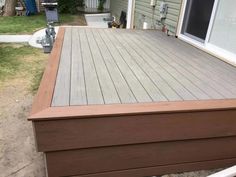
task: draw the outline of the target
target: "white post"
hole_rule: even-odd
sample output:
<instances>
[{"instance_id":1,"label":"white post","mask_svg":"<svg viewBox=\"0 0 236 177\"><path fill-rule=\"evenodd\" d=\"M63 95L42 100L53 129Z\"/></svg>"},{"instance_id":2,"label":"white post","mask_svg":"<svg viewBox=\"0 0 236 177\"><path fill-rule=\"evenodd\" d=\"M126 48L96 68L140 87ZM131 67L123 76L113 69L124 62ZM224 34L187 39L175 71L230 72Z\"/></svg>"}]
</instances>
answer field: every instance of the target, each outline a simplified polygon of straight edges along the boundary
<instances>
[{"instance_id":1,"label":"white post","mask_svg":"<svg viewBox=\"0 0 236 177\"><path fill-rule=\"evenodd\" d=\"M135 0L128 0L128 4L127 17L127 27L125 28L130 29L134 28L133 27L132 25L133 17L133 9L134 11L133 7L134 9L134 4Z\"/></svg>"}]
</instances>

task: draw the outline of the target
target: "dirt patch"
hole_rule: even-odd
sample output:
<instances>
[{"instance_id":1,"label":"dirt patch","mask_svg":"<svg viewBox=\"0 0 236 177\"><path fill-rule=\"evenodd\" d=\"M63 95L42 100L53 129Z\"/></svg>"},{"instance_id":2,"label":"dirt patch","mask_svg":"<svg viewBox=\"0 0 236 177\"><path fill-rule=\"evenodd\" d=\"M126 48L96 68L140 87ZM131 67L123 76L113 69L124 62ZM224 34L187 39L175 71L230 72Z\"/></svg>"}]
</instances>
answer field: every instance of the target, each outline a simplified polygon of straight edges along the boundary
<instances>
[{"instance_id":1,"label":"dirt patch","mask_svg":"<svg viewBox=\"0 0 236 177\"><path fill-rule=\"evenodd\" d=\"M38 81L34 81L35 75L41 70L42 70L46 63L47 55L45 55L39 50L28 48L33 53L25 53L22 55L15 55L21 64L11 75L5 76L4 80L0 80L0 148L0 177L44 177L45 173L44 158L42 153L38 153L35 148L32 125L31 122L27 121L31 107L33 98L32 86L33 82L36 86ZM6 44L15 50L21 49L25 45L19 44ZM1 45L2 49L7 45ZM7 51L3 50L5 56Z\"/></svg>"},{"instance_id":2,"label":"dirt patch","mask_svg":"<svg viewBox=\"0 0 236 177\"><path fill-rule=\"evenodd\" d=\"M19 83L14 83L11 85L5 86L0 92L0 97L1 103L0 108L0 137L0 145L1 149L0 154L0 169L2 177L27 177L45 177L45 171L43 155L37 152L35 148L32 125L31 122L27 121L28 116L31 108L32 100L33 96L27 90L23 82Z\"/></svg>"}]
</instances>

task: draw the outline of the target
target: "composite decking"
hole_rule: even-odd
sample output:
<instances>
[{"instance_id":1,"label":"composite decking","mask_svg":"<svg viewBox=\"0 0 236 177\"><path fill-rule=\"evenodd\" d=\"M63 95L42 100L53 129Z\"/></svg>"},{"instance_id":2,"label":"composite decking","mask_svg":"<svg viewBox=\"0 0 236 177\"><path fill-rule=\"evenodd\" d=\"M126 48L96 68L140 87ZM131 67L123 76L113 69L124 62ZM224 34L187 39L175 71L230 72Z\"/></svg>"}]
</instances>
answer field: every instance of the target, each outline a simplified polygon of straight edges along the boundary
<instances>
[{"instance_id":1,"label":"composite decking","mask_svg":"<svg viewBox=\"0 0 236 177\"><path fill-rule=\"evenodd\" d=\"M98 29L72 27L70 28L60 28L37 94L34 101L31 114L29 118L33 123L37 150L45 153L48 177L74 176L83 177L145 177L187 171L227 167L236 164L236 68L173 37L169 37L158 31Z\"/></svg>"},{"instance_id":2,"label":"composite decking","mask_svg":"<svg viewBox=\"0 0 236 177\"><path fill-rule=\"evenodd\" d=\"M121 104L170 101L204 100L219 99L229 99L236 98L236 68L224 62L172 37L166 37L163 33L153 31L96 29L82 28L66 28L55 89L51 106L91 105L102 104Z\"/></svg>"}]
</instances>

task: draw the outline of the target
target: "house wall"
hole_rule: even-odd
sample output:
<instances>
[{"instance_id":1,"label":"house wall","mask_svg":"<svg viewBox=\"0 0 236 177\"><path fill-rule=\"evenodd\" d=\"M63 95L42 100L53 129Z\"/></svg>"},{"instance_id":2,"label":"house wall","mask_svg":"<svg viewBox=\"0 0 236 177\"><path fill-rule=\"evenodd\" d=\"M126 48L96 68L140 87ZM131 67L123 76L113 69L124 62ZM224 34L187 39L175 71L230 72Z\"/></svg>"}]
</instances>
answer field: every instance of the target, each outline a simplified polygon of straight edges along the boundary
<instances>
[{"instance_id":1,"label":"house wall","mask_svg":"<svg viewBox=\"0 0 236 177\"><path fill-rule=\"evenodd\" d=\"M165 20L163 20L163 24L167 26L167 28L170 32L175 34L176 32L181 6L182 0L161 0L157 0L157 4L154 10L153 9L150 5L150 0L136 0L135 3L135 8L134 15L135 13L134 20L134 27L138 29L143 28L143 23L144 21L148 23L148 28L152 29L157 28L161 28L162 26L160 23L158 26L158 21L160 21L160 15L159 11L160 3L163 1L164 1L168 4L168 8L167 15Z\"/></svg>"},{"instance_id":2,"label":"house wall","mask_svg":"<svg viewBox=\"0 0 236 177\"><path fill-rule=\"evenodd\" d=\"M117 18L118 20L120 17L121 11L125 11L127 13L128 4L128 0L111 0L110 2L110 6L111 14Z\"/></svg>"},{"instance_id":3,"label":"house wall","mask_svg":"<svg viewBox=\"0 0 236 177\"><path fill-rule=\"evenodd\" d=\"M85 7L88 8L93 8L97 9L98 5L99 5L99 1L97 0L87 0L83 1L85 2ZM109 9L110 7L110 0L106 0L106 1L103 6L105 9Z\"/></svg>"}]
</instances>

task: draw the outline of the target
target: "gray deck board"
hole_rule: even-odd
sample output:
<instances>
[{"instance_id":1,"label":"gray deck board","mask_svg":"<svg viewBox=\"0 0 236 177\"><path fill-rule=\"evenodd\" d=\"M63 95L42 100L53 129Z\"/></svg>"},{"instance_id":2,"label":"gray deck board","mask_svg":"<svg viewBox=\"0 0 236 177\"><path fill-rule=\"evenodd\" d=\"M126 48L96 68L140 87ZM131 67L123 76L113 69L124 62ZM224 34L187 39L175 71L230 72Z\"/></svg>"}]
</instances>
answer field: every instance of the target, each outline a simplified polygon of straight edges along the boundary
<instances>
[{"instance_id":1,"label":"gray deck board","mask_svg":"<svg viewBox=\"0 0 236 177\"><path fill-rule=\"evenodd\" d=\"M136 103L137 101L129 86L123 76L121 72L113 59L113 57L110 52L109 48L103 40L99 34L96 30L92 30L92 32L100 50L102 55L108 71L110 75L118 93L121 103Z\"/></svg>"},{"instance_id":2,"label":"gray deck board","mask_svg":"<svg viewBox=\"0 0 236 177\"><path fill-rule=\"evenodd\" d=\"M60 106L69 105L70 99L70 79L71 73L70 75L71 69L71 29L66 29L65 34L61 55L59 67L57 76L56 83L54 91L54 94L52 102L52 106Z\"/></svg>"},{"instance_id":3,"label":"gray deck board","mask_svg":"<svg viewBox=\"0 0 236 177\"><path fill-rule=\"evenodd\" d=\"M236 98L236 68L192 46L172 37L168 37L159 31L127 30L97 29L68 27L66 30L61 55L54 93L52 102L52 106L88 105L97 104L120 104L150 102L171 101L197 100L220 99L231 99Z\"/></svg>"},{"instance_id":4,"label":"gray deck board","mask_svg":"<svg viewBox=\"0 0 236 177\"><path fill-rule=\"evenodd\" d=\"M198 67L196 61L194 62L195 57L187 56L185 55L190 51L183 49L182 51L178 52L182 54L181 55L177 53L173 53L173 52L167 49L165 50L162 49L161 51L168 51L169 53L169 55L173 55L173 58L175 58L175 60L179 60L181 61L177 63L190 67L192 72L203 81L205 81L205 84L210 86L216 90L222 95L223 95L227 98L231 98L236 92L235 87L232 88L230 82L225 81L226 79L219 78L221 77L221 73L215 72L217 73L211 73L215 70L214 69L213 67L207 69L203 69L203 65L202 67ZM211 60L207 61L209 67L211 63ZM205 58L204 57L200 57L202 58L196 58L200 60ZM167 45L171 46L169 43ZM186 51L183 53L181 52ZM164 41L165 42L169 40Z\"/></svg>"},{"instance_id":5,"label":"gray deck board","mask_svg":"<svg viewBox=\"0 0 236 177\"><path fill-rule=\"evenodd\" d=\"M152 81L145 73L142 69L137 63L133 61L132 57L128 52L128 48L127 50L124 46L123 48L122 45L115 37L113 32L112 34L110 30L109 29L106 33L108 37L111 41L116 47L118 51L119 51L123 58L125 63L129 66L130 70L133 72L136 77L140 82L143 87L149 95L153 101L166 101L167 99L163 95L158 88Z\"/></svg>"},{"instance_id":6,"label":"gray deck board","mask_svg":"<svg viewBox=\"0 0 236 177\"><path fill-rule=\"evenodd\" d=\"M107 69L100 51L92 33L90 29L85 29L86 33L86 34L92 55L93 61L97 72L98 78L100 82L102 93L104 98L105 104L120 103L120 100L117 93L114 85Z\"/></svg>"},{"instance_id":7,"label":"gray deck board","mask_svg":"<svg viewBox=\"0 0 236 177\"><path fill-rule=\"evenodd\" d=\"M219 82L225 81L223 85L225 89L226 88L228 89L235 94L236 93L235 86L236 86L234 81L236 76L235 69L232 68L232 66L227 65L222 61L219 62L222 62L217 64L214 62L218 60L209 55L205 53L202 54L201 51L200 51L193 47L186 46L186 44L184 44L184 49L182 43L178 42L172 38L167 38L164 42L167 44L164 46L167 46L173 50L178 50L178 52L174 54L177 59L180 57L184 57L185 61L198 70L202 73L206 75L219 84ZM153 33L153 35L158 36L158 40L162 40L166 37L164 36L159 34ZM226 67L227 66L227 69L221 69L225 67ZM206 62L209 64L204 64Z\"/></svg>"},{"instance_id":8,"label":"gray deck board","mask_svg":"<svg viewBox=\"0 0 236 177\"><path fill-rule=\"evenodd\" d=\"M114 60L122 73L124 77L128 83L138 102L151 102L152 100L151 98L143 87L140 82L136 77L127 64L124 60L118 49L116 48L114 43L113 43L107 38L107 34L103 32L105 31L101 29L98 29L98 31L102 37L109 47L109 51L110 50Z\"/></svg>"},{"instance_id":9,"label":"gray deck board","mask_svg":"<svg viewBox=\"0 0 236 177\"><path fill-rule=\"evenodd\" d=\"M91 52L91 49L89 45L88 38L87 40L85 29L80 29L79 31L81 46L83 60L84 66L84 73L85 77L86 89L88 104L104 104L104 101L100 85L97 74L96 68L95 68Z\"/></svg>"},{"instance_id":10,"label":"gray deck board","mask_svg":"<svg viewBox=\"0 0 236 177\"><path fill-rule=\"evenodd\" d=\"M143 70L145 73L153 82L163 94L169 101L175 101L183 99L168 85L168 84L149 64L141 57L137 51L133 49L128 41L126 41L130 39L131 38L127 39L120 35L113 34L119 42L123 44L124 48L125 47L132 57L133 60L138 64L140 68L143 68Z\"/></svg>"},{"instance_id":11,"label":"gray deck board","mask_svg":"<svg viewBox=\"0 0 236 177\"><path fill-rule=\"evenodd\" d=\"M201 99L207 99L206 93L210 98L215 98L220 99L225 97L223 96L214 89L214 87L210 87L206 81L201 79L196 74L195 68L189 66L187 62L183 62L182 60L185 60L184 56L183 56L177 60L175 59L178 58L174 56L171 52L172 51L164 52L168 50L169 49L163 48L162 47L163 43L159 43L159 41L155 42L156 47L154 48L152 43L145 39L142 39L143 44L148 46L153 53L154 51L154 56L157 55L161 57L164 61L170 65L171 65L172 71L173 72L177 75L176 79L180 80L182 84L198 98Z\"/></svg>"},{"instance_id":12,"label":"gray deck board","mask_svg":"<svg viewBox=\"0 0 236 177\"><path fill-rule=\"evenodd\" d=\"M131 44L130 45L134 47L134 48L145 60L150 66L151 67L153 67L169 84L184 100L196 100L197 98L188 90L184 87L182 83L177 80L180 78L176 78L176 76L172 73L169 70L169 66L164 63L160 58L158 55L156 55L147 48L141 43L137 44L139 45L134 45L133 41L129 43ZM157 58L159 59L157 63L155 60ZM131 35L128 39L132 39ZM145 51L148 50L148 52ZM141 48L140 46L141 44Z\"/></svg>"},{"instance_id":13,"label":"gray deck board","mask_svg":"<svg viewBox=\"0 0 236 177\"><path fill-rule=\"evenodd\" d=\"M81 45L80 38L78 32L79 31L75 29L77 28L73 28L72 31L72 37L73 35L72 42L72 51L71 58L72 56L71 65L71 88L70 101L70 105L83 105L87 104L87 99L85 81L84 75L83 60L81 50ZM78 86L79 84L79 88Z\"/></svg>"}]
</instances>

